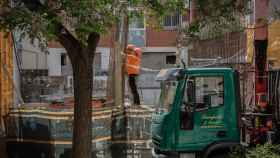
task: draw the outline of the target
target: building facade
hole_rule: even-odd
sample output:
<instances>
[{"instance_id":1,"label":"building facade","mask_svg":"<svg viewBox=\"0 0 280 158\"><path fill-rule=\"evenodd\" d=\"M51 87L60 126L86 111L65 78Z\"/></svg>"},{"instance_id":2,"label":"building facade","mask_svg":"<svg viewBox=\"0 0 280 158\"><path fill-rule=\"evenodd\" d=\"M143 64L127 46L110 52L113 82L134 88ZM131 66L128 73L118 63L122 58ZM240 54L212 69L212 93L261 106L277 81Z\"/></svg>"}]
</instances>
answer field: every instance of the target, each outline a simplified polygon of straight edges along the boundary
<instances>
[{"instance_id":1,"label":"building facade","mask_svg":"<svg viewBox=\"0 0 280 158\"><path fill-rule=\"evenodd\" d=\"M175 14L167 17L163 20L163 29L157 30L150 27L145 24L145 18L135 18L130 21L128 39L128 43L135 45L143 49L142 64L143 69L138 79L140 95L144 104L154 104L157 99L155 99L159 92L159 84L153 80L160 69L165 68L176 67L180 53L178 46L178 34L179 25L186 20L179 14ZM66 50L58 43L54 42L49 42L49 53L45 54L36 48L35 49L28 43L23 43L22 50L22 68L26 75L23 75L22 90L29 98L24 97L27 102L34 102L43 101L42 97L49 96L69 96L73 95L73 81L71 64L69 59L66 54ZM94 67L94 96L98 97L102 96L106 96L112 80L110 80L111 74L113 70L112 63L114 40L115 35L109 31L102 36L96 51L93 67ZM28 81L34 81L37 75L38 83L46 81L41 87L37 86L35 91L30 91L30 85ZM51 82L52 78L57 78L55 82ZM54 85L59 79L59 86ZM51 92L49 87L56 87ZM48 84L49 88L42 88ZM35 85L36 83L32 82L31 84ZM45 72L42 74L38 72Z\"/></svg>"}]
</instances>

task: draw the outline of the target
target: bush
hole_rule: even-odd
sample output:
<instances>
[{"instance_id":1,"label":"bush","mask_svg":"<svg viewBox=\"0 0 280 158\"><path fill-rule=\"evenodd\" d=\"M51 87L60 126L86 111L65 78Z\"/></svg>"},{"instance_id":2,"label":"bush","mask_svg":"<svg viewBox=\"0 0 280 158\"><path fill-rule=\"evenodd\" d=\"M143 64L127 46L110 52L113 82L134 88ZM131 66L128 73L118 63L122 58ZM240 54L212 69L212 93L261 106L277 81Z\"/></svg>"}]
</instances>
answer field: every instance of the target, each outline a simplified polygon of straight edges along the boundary
<instances>
[{"instance_id":1,"label":"bush","mask_svg":"<svg viewBox=\"0 0 280 158\"><path fill-rule=\"evenodd\" d=\"M258 145L254 148L251 148L246 151L245 158L280 158L280 145L274 145L267 143L263 145ZM236 150L231 153L230 158L243 158L241 150Z\"/></svg>"}]
</instances>

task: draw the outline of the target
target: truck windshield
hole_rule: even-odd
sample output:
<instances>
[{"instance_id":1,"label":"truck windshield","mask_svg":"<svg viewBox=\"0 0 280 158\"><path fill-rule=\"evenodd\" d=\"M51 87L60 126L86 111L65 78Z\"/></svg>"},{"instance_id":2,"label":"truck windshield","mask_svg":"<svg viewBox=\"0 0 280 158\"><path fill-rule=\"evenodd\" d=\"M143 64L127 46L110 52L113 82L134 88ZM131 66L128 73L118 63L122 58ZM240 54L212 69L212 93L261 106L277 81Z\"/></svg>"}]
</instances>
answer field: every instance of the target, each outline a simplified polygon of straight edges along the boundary
<instances>
[{"instance_id":1,"label":"truck windshield","mask_svg":"<svg viewBox=\"0 0 280 158\"><path fill-rule=\"evenodd\" d=\"M208 76L204 76L202 77L191 77L188 81L186 89L187 93L185 93L185 98L184 100L195 105L196 109L202 109L210 107L215 107L220 106L224 104L224 82L223 77L219 76L211 76L213 77Z\"/></svg>"},{"instance_id":2,"label":"truck windshield","mask_svg":"<svg viewBox=\"0 0 280 158\"><path fill-rule=\"evenodd\" d=\"M172 104L174 100L177 86L178 81L162 81L161 84L161 90L158 104L157 105L156 111L159 112L169 112L171 109Z\"/></svg>"}]
</instances>

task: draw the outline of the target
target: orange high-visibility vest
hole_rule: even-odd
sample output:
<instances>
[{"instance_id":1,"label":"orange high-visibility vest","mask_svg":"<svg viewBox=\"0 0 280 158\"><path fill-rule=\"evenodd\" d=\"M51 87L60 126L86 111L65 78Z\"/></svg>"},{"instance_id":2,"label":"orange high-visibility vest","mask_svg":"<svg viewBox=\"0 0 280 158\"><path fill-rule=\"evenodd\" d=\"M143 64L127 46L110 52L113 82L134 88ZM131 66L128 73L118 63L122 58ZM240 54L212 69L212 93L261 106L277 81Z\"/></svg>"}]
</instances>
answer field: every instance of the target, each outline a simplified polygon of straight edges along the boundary
<instances>
[{"instance_id":1,"label":"orange high-visibility vest","mask_svg":"<svg viewBox=\"0 0 280 158\"><path fill-rule=\"evenodd\" d=\"M139 75L140 71L141 58L141 54L137 54L135 52L127 54L126 63L126 68L128 75Z\"/></svg>"}]
</instances>

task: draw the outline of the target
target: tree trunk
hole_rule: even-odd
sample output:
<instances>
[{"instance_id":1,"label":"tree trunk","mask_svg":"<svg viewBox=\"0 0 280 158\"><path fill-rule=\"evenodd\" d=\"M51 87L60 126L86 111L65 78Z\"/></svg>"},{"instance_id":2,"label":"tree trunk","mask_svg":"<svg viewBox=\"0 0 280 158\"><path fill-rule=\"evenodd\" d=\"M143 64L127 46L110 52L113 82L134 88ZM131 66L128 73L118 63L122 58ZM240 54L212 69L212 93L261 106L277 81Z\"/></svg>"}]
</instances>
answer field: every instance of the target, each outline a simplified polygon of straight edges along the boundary
<instances>
[{"instance_id":1,"label":"tree trunk","mask_svg":"<svg viewBox=\"0 0 280 158\"><path fill-rule=\"evenodd\" d=\"M72 144L73 142L72 151L72 158L92 158L91 154L92 148L91 149L92 139L92 106L91 104L92 100L93 78L93 63L95 51L99 41L100 37L98 33L93 32L89 34L87 42L87 46L83 44L79 41L61 24L57 24L57 30L58 38L59 42L63 45L66 50L71 62L73 71L74 89L74 112L73 133Z\"/></svg>"},{"instance_id":2,"label":"tree trunk","mask_svg":"<svg viewBox=\"0 0 280 158\"><path fill-rule=\"evenodd\" d=\"M92 55L88 55L89 57L87 62L79 58L72 62L73 71L74 87L74 97L75 99L74 112L73 145L73 158L91 158L91 150L92 131L91 133L92 125L91 119L92 115L92 108L91 103L92 93L93 71L92 65L93 57L93 53Z\"/></svg>"}]
</instances>

